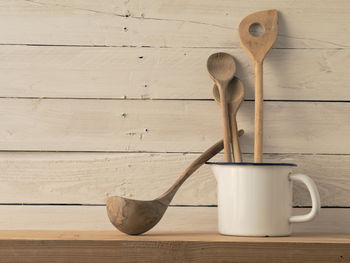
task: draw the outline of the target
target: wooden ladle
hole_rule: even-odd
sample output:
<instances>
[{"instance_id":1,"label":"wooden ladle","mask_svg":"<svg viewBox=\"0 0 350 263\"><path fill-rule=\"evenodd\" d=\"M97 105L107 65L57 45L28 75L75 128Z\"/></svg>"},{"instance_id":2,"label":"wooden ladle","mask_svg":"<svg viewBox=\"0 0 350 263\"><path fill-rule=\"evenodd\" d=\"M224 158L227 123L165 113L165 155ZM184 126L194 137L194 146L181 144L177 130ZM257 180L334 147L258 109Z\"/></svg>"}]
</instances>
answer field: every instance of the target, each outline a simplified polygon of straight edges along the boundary
<instances>
[{"instance_id":1,"label":"wooden ladle","mask_svg":"<svg viewBox=\"0 0 350 263\"><path fill-rule=\"evenodd\" d=\"M189 176L194 172L204 163L220 152L223 148L223 141L221 140L207 150L201 155L190 165L170 188L166 192L156 199L148 201L136 200L115 196L107 198L106 206L109 219L114 226L122 232L131 235L136 235L144 233L154 227L161 219L177 191ZM240 129L239 136L243 135L244 131Z\"/></svg>"},{"instance_id":2,"label":"wooden ladle","mask_svg":"<svg viewBox=\"0 0 350 263\"><path fill-rule=\"evenodd\" d=\"M229 107L231 130L233 144L234 160L236 162L242 162L240 147L238 138L238 134L237 123L236 118L237 112L241 104L244 99L244 86L242 82L239 78L235 77L229 84L227 94L227 98ZM220 105L220 95L218 87L214 84L213 90L213 94L216 102Z\"/></svg>"},{"instance_id":3,"label":"wooden ladle","mask_svg":"<svg viewBox=\"0 0 350 263\"><path fill-rule=\"evenodd\" d=\"M278 27L278 15L276 10L267 10L254 13L244 18L239 25L239 36L241 44L254 62L255 70L255 123L254 146L254 162L258 163L262 163L263 143L263 62L265 57L273 45L277 37ZM260 35L253 35L252 29L259 26L265 31Z\"/></svg>"},{"instance_id":4,"label":"wooden ladle","mask_svg":"<svg viewBox=\"0 0 350 263\"><path fill-rule=\"evenodd\" d=\"M224 151L225 157L225 162L232 162L232 156L231 143L232 141L230 128L229 123L229 118L227 98L227 89L228 85L233 78L236 71L236 67L234 59L232 56L226 53L215 53L210 56L207 61L207 66L208 72L210 76L218 87L220 95L221 101L221 107L223 126Z\"/></svg>"}]
</instances>

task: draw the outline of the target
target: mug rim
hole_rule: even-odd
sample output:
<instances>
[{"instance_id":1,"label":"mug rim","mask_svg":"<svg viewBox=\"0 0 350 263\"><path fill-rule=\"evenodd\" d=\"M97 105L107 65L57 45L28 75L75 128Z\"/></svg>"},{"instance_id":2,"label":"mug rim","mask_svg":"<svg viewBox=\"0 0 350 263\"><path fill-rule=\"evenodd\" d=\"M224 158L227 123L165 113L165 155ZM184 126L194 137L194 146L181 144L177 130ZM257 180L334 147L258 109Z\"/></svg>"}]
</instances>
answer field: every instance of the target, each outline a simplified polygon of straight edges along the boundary
<instances>
[{"instance_id":1,"label":"mug rim","mask_svg":"<svg viewBox=\"0 0 350 263\"><path fill-rule=\"evenodd\" d=\"M295 167L298 165L291 163L261 163L243 162L210 162L208 161L204 163L210 165L236 165L241 166L239 165L245 166L243 165L262 166L286 166Z\"/></svg>"}]
</instances>

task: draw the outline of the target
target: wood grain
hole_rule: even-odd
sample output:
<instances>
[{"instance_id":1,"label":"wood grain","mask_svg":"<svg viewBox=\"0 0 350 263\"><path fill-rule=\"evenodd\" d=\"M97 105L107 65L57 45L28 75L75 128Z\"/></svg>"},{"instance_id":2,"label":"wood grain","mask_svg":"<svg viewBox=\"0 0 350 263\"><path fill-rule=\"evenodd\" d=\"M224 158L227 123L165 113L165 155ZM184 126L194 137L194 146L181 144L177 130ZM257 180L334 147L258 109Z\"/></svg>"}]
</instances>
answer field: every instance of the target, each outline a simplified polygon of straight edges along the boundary
<instances>
[{"instance_id":1,"label":"wood grain","mask_svg":"<svg viewBox=\"0 0 350 263\"><path fill-rule=\"evenodd\" d=\"M125 98L162 99L212 99L212 83L206 71L206 59L210 54L220 51L226 52L234 56L237 63L237 75L243 82L246 88L246 99L254 99L254 68L249 58L242 49L184 48L112 48L36 46L0 46L0 70L2 74L0 81L1 88L0 97L49 97L72 98ZM274 49L269 54L264 64L264 80L265 84L264 99L272 100L350 100L350 94L347 86L350 81L350 70L347 66L350 62L350 50L346 49L329 50L315 49ZM333 92L328 92L331 85Z\"/></svg>"},{"instance_id":2,"label":"wood grain","mask_svg":"<svg viewBox=\"0 0 350 263\"><path fill-rule=\"evenodd\" d=\"M155 233L155 237L127 237L113 231L105 232L87 231L89 232L73 231L26 232L20 231L11 232L7 231L3 233L7 236L0 241L1 262L107 262L207 262L309 262L346 262L350 255L349 250L350 246L349 235L301 235L297 237L285 238L276 238L267 243L268 238L255 239L221 236L212 233L199 235L195 233L181 233L173 235L164 233Z\"/></svg>"},{"instance_id":3,"label":"wood grain","mask_svg":"<svg viewBox=\"0 0 350 263\"><path fill-rule=\"evenodd\" d=\"M114 230L115 233L119 233L109 221L105 206L16 206L0 205L0 229L5 230L96 230L100 231L107 230ZM169 207L161 221L151 230L146 235L151 235L157 232L171 233L182 232L191 232L204 233L217 232L217 207ZM318 216L312 222L293 224L293 233L313 233L317 232L324 233L329 233L350 234L350 209L346 208L323 208ZM308 213L309 208L294 208L292 213L298 215Z\"/></svg>"},{"instance_id":4,"label":"wood grain","mask_svg":"<svg viewBox=\"0 0 350 263\"><path fill-rule=\"evenodd\" d=\"M215 102L211 101L162 101L90 100L24 99L0 99L0 150L73 151L150 151L173 152L203 151L220 139L221 129L218 122L219 110ZM350 126L343 124L350 123L350 103L319 103L265 102L265 153L320 153L345 154L349 153L350 143L347 139L350 132ZM241 141L242 152L248 153L252 152L253 116L253 102L244 102L237 116L238 128L246 131Z\"/></svg>"},{"instance_id":5,"label":"wood grain","mask_svg":"<svg viewBox=\"0 0 350 263\"><path fill-rule=\"evenodd\" d=\"M197 232L187 231L176 231L177 233L165 231L155 231L151 234L147 234L140 236L126 235L119 233L116 231L97 231L89 230L82 231L80 230L76 231L38 230L40 231L20 230L0 230L1 235L0 240L45 240L66 241L70 240L89 241L141 241L145 242L152 241L193 241L220 242L225 243L229 242L246 243L290 243L288 242L315 243L344 244L350 243L349 235L345 234L340 234L308 233L299 233L286 237L254 237L232 236L220 235L211 231L201 231Z\"/></svg>"},{"instance_id":6,"label":"wood grain","mask_svg":"<svg viewBox=\"0 0 350 263\"><path fill-rule=\"evenodd\" d=\"M0 157L0 197L1 203L65 203L104 204L108 196L117 195L133 199L148 200L155 198L168 189L191 162L199 155L195 154L136 153L21 153L1 152ZM264 154L265 162L287 162L299 164L295 171L304 173L312 177L319 188L322 206L350 206L350 166L350 155ZM179 190L172 203L178 205L211 205L216 204L216 182L209 167L203 166L187 180ZM294 184L294 205L300 206L311 205L309 194L302 184ZM252 161L252 154L243 154L244 161ZM219 160L223 159L222 154L214 160Z\"/></svg>"},{"instance_id":7,"label":"wood grain","mask_svg":"<svg viewBox=\"0 0 350 263\"><path fill-rule=\"evenodd\" d=\"M237 32L238 24L245 16L258 10L271 9L277 9L280 13L280 33L276 47L281 48L346 48L350 46L349 28L345 26L350 22L348 14L350 9L349 2L345 0L307 1L298 0L292 3L286 0L256 1L253 5L249 2L218 0L166 1L158 0L151 3L147 1L137 0L125 2L121 0L87 1L83 0L71 2L71 1L51 0L47 1L37 0L23 1L7 1L1 4L0 21L1 43L13 43L64 45L150 46L165 47L239 47Z\"/></svg>"}]
</instances>

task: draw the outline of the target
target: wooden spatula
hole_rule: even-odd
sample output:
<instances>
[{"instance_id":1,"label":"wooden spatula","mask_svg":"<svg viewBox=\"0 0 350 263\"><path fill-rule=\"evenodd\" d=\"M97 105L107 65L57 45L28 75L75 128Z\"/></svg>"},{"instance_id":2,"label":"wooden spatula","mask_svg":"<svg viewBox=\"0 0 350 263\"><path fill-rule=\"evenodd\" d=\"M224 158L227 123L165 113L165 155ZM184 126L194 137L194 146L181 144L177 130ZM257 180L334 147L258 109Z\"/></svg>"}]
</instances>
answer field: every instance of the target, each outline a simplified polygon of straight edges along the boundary
<instances>
[{"instance_id":1,"label":"wooden spatula","mask_svg":"<svg viewBox=\"0 0 350 263\"><path fill-rule=\"evenodd\" d=\"M255 70L255 123L254 146L254 163L262 163L263 145L263 60L273 45L277 37L278 27L278 15L276 10L267 10L254 13L244 18L240 23L238 32L241 44L254 62ZM265 31L261 35L257 35L252 32L252 28L259 26Z\"/></svg>"}]
</instances>

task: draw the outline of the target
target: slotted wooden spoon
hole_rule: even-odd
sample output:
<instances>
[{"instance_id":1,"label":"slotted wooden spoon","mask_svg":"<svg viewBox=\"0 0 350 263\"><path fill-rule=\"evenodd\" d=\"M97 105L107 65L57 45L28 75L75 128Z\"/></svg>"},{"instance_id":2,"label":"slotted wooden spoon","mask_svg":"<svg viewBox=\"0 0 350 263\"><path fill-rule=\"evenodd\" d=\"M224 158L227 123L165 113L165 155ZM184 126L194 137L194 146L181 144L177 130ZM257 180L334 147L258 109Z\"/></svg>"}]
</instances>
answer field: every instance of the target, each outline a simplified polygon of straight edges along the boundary
<instances>
[{"instance_id":1,"label":"slotted wooden spoon","mask_svg":"<svg viewBox=\"0 0 350 263\"><path fill-rule=\"evenodd\" d=\"M265 57L274 44L277 37L278 27L278 15L276 10L267 10L254 13L244 18L239 25L239 36L241 44L254 62L255 70L255 123L254 146L254 163L262 163L263 143L263 62ZM252 31L253 28L260 25L264 31L261 35L255 35Z\"/></svg>"},{"instance_id":2,"label":"slotted wooden spoon","mask_svg":"<svg viewBox=\"0 0 350 263\"><path fill-rule=\"evenodd\" d=\"M242 82L238 77L234 77L232 81L229 83L227 93L227 99L229 110L229 120L231 125L232 143L233 141L234 162L242 162L239 140L238 139L238 134L237 123L236 118L237 112L241 104L244 99L244 86ZM218 87L214 84L213 91L213 95L216 101L220 106L221 102L220 99L220 95Z\"/></svg>"}]
</instances>

